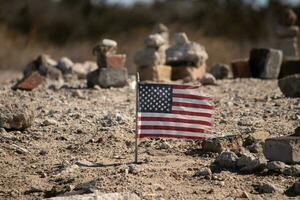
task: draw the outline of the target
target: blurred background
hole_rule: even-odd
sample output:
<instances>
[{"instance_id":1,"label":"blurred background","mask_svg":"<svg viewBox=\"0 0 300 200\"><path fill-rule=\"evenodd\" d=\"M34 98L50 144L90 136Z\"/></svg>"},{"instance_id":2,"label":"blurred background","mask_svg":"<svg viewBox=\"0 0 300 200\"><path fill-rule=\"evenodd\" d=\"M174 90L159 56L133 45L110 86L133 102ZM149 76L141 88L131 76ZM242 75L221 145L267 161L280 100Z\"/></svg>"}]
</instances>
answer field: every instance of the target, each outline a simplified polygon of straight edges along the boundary
<instances>
[{"instance_id":1,"label":"blurred background","mask_svg":"<svg viewBox=\"0 0 300 200\"><path fill-rule=\"evenodd\" d=\"M275 28L283 8L291 6L300 17L300 0L166 0L34 0L0 0L0 69L21 69L40 53L50 54L55 59L66 56L78 63L87 60L95 60L91 52L96 43L103 38L109 38L117 41L119 45L119 52L128 54L127 66L132 73L134 71L133 56L136 51L143 48L143 41L146 35L152 32L153 26L160 21L169 27L171 35L176 32L186 32L190 39L204 45L209 55L208 66L217 63L230 63L231 59L248 57L249 50L254 47L272 47L276 41Z\"/></svg>"}]
</instances>

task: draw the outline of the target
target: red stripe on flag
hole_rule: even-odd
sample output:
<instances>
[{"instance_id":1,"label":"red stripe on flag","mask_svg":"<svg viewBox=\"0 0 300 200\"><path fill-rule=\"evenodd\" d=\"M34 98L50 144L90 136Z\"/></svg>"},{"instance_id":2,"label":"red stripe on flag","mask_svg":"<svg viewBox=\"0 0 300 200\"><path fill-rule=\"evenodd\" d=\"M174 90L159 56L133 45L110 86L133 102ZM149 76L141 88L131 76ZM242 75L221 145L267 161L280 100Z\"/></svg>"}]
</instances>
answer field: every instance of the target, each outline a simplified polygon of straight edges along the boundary
<instances>
[{"instance_id":1,"label":"red stripe on flag","mask_svg":"<svg viewBox=\"0 0 300 200\"><path fill-rule=\"evenodd\" d=\"M172 138L185 139L198 140L205 139L205 137L200 137L202 136L196 137L198 136L191 136L177 135L161 134L145 134L141 133L139 136L139 138L156 138L160 137L165 138Z\"/></svg>"},{"instance_id":2,"label":"red stripe on flag","mask_svg":"<svg viewBox=\"0 0 300 200\"><path fill-rule=\"evenodd\" d=\"M208 117L208 118L212 117L212 114L208 113L193 112L189 111L174 110L170 113L174 114L187 115L193 116Z\"/></svg>"},{"instance_id":3,"label":"red stripe on flag","mask_svg":"<svg viewBox=\"0 0 300 200\"><path fill-rule=\"evenodd\" d=\"M139 126L139 129L150 130L165 130L180 131L193 132L200 133L204 133L205 131L204 129L196 128L183 127L169 126L162 126L146 125L143 125Z\"/></svg>"},{"instance_id":4,"label":"red stripe on flag","mask_svg":"<svg viewBox=\"0 0 300 200\"><path fill-rule=\"evenodd\" d=\"M176 98L185 98L192 99L203 100L212 101L212 98L202 96L196 95L187 94L173 93L173 94L172 96Z\"/></svg>"},{"instance_id":5,"label":"red stripe on flag","mask_svg":"<svg viewBox=\"0 0 300 200\"><path fill-rule=\"evenodd\" d=\"M200 87L198 86L184 85L171 85L173 89L196 89Z\"/></svg>"},{"instance_id":6,"label":"red stripe on flag","mask_svg":"<svg viewBox=\"0 0 300 200\"><path fill-rule=\"evenodd\" d=\"M182 102L173 102L172 105L175 106L191 107L192 108L200 108L214 110L214 107L212 106L201 104L188 103Z\"/></svg>"},{"instance_id":7,"label":"red stripe on flag","mask_svg":"<svg viewBox=\"0 0 300 200\"><path fill-rule=\"evenodd\" d=\"M195 124L211 126L213 125L209 122L200 120L191 120L187 119L173 118L157 117L139 117L139 121L158 121L171 122L186 123L191 124Z\"/></svg>"}]
</instances>

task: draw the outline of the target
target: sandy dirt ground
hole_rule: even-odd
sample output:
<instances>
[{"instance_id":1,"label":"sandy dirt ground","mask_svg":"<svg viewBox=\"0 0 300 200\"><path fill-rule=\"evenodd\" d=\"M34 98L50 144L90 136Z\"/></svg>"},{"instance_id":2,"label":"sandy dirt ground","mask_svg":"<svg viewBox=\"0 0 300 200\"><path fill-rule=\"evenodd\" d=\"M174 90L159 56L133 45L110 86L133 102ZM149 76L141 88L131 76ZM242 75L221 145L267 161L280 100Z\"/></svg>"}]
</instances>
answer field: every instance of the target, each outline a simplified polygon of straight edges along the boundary
<instances>
[{"instance_id":1,"label":"sandy dirt ground","mask_svg":"<svg viewBox=\"0 0 300 200\"><path fill-rule=\"evenodd\" d=\"M10 90L11 82L4 80L8 75L3 72L1 76L0 95L0 104L14 103L24 103L32 105L35 113L35 120L31 127L23 131L12 130L0 133L0 199L41 199L55 196L87 193L93 190L98 190L102 192L128 192L135 193L142 199L243 199L247 193L249 199L298 199L277 193L269 194L260 194L255 191L253 185L258 181L267 181L288 189L298 178L283 175L251 174L246 175L224 170L219 173L215 173L212 179L201 178L194 175L200 168L211 165L215 158L216 154L206 154L201 151L201 141L146 139L139 142L139 166L131 165L134 157L135 115L135 91L129 87L108 89L85 89L85 81L75 81L71 87L64 87L57 91L40 87L31 92ZM294 129L300 125L300 98L285 98L280 91L275 80L238 79L218 81L218 86L207 86L200 88L201 92L215 99L216 110L214 122L214 134L220 135L244 134L259 130L268 131L272 136L287 135L293 133Z\"/></svg>"}]
</instances>

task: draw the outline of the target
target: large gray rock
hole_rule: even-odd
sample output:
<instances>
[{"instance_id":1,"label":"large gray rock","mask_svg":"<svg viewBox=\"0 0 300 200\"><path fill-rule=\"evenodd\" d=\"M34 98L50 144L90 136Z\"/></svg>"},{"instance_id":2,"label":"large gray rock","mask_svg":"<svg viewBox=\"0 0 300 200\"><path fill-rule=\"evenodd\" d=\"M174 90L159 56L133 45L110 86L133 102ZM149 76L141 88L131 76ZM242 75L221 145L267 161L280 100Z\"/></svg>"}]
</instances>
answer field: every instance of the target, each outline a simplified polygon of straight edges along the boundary
<instances>
[{"instance_id":1,"label":"large gray rock","mask_svg":"<svg viewBox=\"0 0 300 200\"><path fill-rule=\"evenodd\" d=\"M277 161L270 161L272 162L268 162L267 165L267 169L274 172L282 172L289 167L289 166L284 163L285 162Z\"/></svg>"},{"instance_id":2,"label":"large gray rock","mask_svg":"<svg viewBox=\"0 0 300 200\"><path fill-rule=\"evenodd\" d=\"M237 167L239 167L241 172L250 172L259 171L263 170L266 166L267 163L266 160L258 158L257 158L252 154L247 152L242 154L237 161Z\"/></svg>"},{"instance_id":3,"label":"large gray rock","mask_svg":"<svg viewBox=\"0 0 300 200\"><path fill-rule=\"evenodd\" d=\"M164 65L166 57L165 52L166 51L154 48L146 48L136 53L134 60L135 64L140 67L151 67L159 65Z\"/></svg>"},{"instance_id":4,"label":"large gray rock","mask_svg":"<svg viewBox=\"0 0 300 200\"><path fill-rule=\"evenodd\" d=\"M284 191L281 187L268 182L260 182L254 185L256 191L258 191L260 193L283 193Z\"/></svg>"},{"instance_id":5,"label":"large gray rock","mask_svg":"<svg viewBox=\"0 0 300 200\"><path fill-rule=\"evenodd\" d=\"M251 71L253 77L258 78L273 79L277 79L279 75L282 62L283 58L283 55L281 50L269 49L252 49L250 53L250 58L249 63Z\"/></svg>"},{"instance_id":6,"label":"large gray rock","mask_svg":"<svg viewBox=\"0 0 300 200\"><path fill-rule=\"evenodd\" d=\"M127 84L128 76L127 68L116 69L112 68L100 68L92 72L87 75L87 83L88 87L92 87L96 85L98 85L104 88L115 87L123 87Z\"/></svg>"},{"instance_id":7,"label":"large gray rock","mask_svg":"<svg viewBox=\"0 0 300 200\"><path fill-rule=\"evenodd\" d=\"M279 80L278 83L278 85L282 93L287 97L300 97L300 74L296 74L294 75L288 76Z\"/></svg>"},{"instance_id":8,"label":"large gray rock","mask_svg":"<svg viewBox=\"0 0 300 200\"><path fill-rule=\"evenodd\" d=\"M140 197L133 193L101 193L101 192L96 190L94 193L88 194L77 195L61 197L57 197L49 198L49 200L97 200L95 199L100 200L140 200Z\"/></svg>"},{"instance_id":9,"label":"large gray rock","mask_svg":"<svg viewBox=\"0 0 300 200\"><path fill-rule=\"evenodd\" d=\"M34 112L31 106L23 104L15 104L11 103L13 104L8 104L4 105L0 104L0 127L7 129L15 129L20 130L25 129L31 126L33 122L34 118Z\"/></svg>"},{"instance_id":10,"label":"large gray rock","mask_svg":"<svg viewBox=\"0 0 300 200\"><path fill-rule=\"evenodd\" d=\"M176 33L174 37L174 42L173 46L172 46L166 50L166 64L171 65L178 65L193 66L204 65L206 60L208 59L208 55L204 47L197 43L189 41L185 33Z\"/></svg>"},{"instance_id":11,"label":"large gray rock","mask_svg":"<svg viewBox=\"0 0 300 200\"><path fill-rule=\"evenodd\" d=\"M225 168L229 168L229 169L237 167L236 166L236 164L238 157L234 152L229 151L225 151L223 152L216 158L216 162L220 167Z\"/></svg>"},{"instance_id":12,"label":"large gray rock","mask_svg":"<svg viewBox=\"0 0 300 200\"><path fill-rule=\"evenodd\" d=\"M300 137L296 137L290 136L288 137L269 138L265 141L264 150L264 154L267 159L271 161L281 161L287 163L299 163L300 161Z\"/></svg>"}]
</instances>

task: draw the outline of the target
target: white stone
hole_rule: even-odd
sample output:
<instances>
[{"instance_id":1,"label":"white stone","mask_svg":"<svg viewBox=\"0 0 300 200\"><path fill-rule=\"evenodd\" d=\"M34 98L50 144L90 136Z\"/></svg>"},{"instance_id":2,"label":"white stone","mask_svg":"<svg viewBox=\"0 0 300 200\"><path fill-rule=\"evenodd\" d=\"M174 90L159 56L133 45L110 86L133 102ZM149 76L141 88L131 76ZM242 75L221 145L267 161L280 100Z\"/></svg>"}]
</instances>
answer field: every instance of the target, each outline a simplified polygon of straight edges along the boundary
<instances>
[{"instance_id":1,"label":"white stone","mask_svg":"<svg viewBox=\"0 0 300 200\"><path fill-rule=\"evenodd\" d=\"M109 39L103 39L102 41L102 45L110 47L116 47L117 46L117 42L113 40Z\"/></svg>"},{"instance_id":2,"label":"white stone","mask_svg":"<svg viewBox=\"0 0 300 200\"><path fill-rule=\"evenodd\" d=\"M167 43L167 41L165 41L165 39L159 34L152 34L147 37L146 38L144 42L146 47L157 48L158 48L163 45Z\"/></svg>"}]
</instances>

